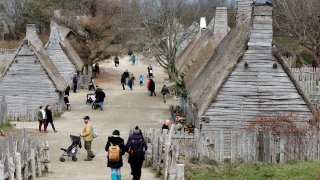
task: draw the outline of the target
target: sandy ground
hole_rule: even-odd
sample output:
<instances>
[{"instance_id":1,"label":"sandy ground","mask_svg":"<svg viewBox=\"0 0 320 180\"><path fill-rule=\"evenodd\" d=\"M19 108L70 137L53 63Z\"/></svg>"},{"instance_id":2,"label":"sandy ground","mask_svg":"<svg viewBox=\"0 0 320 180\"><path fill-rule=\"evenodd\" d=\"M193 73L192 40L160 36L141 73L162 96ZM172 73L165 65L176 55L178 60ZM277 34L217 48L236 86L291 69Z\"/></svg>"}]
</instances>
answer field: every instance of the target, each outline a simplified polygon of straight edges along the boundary
<instances>
[{"instance_id":1,"label":"sandy ground","mask_svg":"<svg viewBox=\"0 0 320 180\"><path fill-rule=\"evenodd\" d=\"M95 80L95 84L100 86L106 94L105 106L104 111L98 110L92 110L90 105L85 104L87 90L82 89L75 93L70 92L71 110L62 114L61 119L54 121L58 133L53 133L51 126L48 127L49 133L38 133L38 136L49 141L50 145L50 156L52 172L38 179L72 179L76 180L89 179L99 180L106 179L110 179L110 170L106 165L106 154L104 149L107 139L115 129L120 130L121 136L127 141L129 128L136 124L143 129L154 128L161 128L164 119L169 118L168 105L172 104L176 104L178 100L172 97L169 97L167 104L163 103L160 91L164 84L169 84L164 80L168 77L160 66L153 65L153 69L155 77L156 89L157 97L148 97L146 85L140 86L138 80L135 81L134 91L127 90L123 91L120 82L120 75L127 69L134 74L137 80L140 74L146 76L149 62L144 61L140 61L134 66L130 65L127 57L120 60L120 66L115 68L112 60L108 60L100 63L101 71ZM62 152L59 148L67 148L71 143L69 136L71 134L76 135L83 130L84 124L82 118L86 115L90 116L94 127L97 131L99 136L93 140L92 148L96 156L92 162L84 161L87 153L83 147L78 155L78 162L73 162L70 158L66 157L66 162L60 162L59 158ZM131 179L129 164L127 162L127 153L124 157L124 166L121 170L122 174L122 179L127 180ZM15 122L18 128L27 128L31 131L37 132L37 123ZM143 168L142 175L142 180L156 179L150 168Z\"/></svg>"}]
</instances>

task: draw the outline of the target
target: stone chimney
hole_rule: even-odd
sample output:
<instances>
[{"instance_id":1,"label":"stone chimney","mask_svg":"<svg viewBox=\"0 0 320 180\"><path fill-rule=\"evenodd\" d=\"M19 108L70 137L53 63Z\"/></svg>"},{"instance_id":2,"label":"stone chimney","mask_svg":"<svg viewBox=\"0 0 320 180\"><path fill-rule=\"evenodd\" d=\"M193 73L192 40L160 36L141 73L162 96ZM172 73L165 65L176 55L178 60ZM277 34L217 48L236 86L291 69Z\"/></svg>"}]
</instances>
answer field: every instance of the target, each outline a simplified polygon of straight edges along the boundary
<instances>
[{"instance_id":1,"label":"stone chimney","mask_svg":"<svg viewBox=\"0 0 320 180\"><path fill-rule=\"evenodd\" d=\"M36 35L36 25L34 24L27 24L26 29L26 35L27 37L30 36L35 33Z\"/></svg>"}]
</instances>

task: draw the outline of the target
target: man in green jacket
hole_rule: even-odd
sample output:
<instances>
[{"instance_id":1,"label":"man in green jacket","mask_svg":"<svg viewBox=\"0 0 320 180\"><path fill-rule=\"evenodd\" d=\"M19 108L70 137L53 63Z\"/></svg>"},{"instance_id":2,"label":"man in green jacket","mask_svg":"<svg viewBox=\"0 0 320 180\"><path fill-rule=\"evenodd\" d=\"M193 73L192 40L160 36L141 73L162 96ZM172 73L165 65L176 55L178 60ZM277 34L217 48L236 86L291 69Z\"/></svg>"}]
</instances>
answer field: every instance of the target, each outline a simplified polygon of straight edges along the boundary
<instances>
[{"instance_id":1,"label":"man in green jacket","mask_svg":"<svg viewBox=\"0 0 320 180\"><path fill-rule=\"evenodd\" d=\"M93 127L89 116L86 116L82 119L84 119L85 126L81 135L83 137L86 151L87 151L87 159L86 157L85 161L91 161L95 156L91 149L92 139L93 141L93 134L92 136L93 131Z\"/></svg>"}]
</instances>

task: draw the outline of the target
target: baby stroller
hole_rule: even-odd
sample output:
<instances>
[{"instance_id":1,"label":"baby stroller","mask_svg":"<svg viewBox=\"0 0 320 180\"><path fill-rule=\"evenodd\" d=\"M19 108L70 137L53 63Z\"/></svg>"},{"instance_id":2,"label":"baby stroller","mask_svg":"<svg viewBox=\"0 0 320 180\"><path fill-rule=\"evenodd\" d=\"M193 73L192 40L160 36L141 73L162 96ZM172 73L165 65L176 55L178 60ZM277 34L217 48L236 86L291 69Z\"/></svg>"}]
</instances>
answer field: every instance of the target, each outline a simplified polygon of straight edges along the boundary
<instances>
[{"instance_id":1,"label":"baby stroller","mask_svg":"<svg viewBox=\"0 0 320 180\"><path fill-rule=\"evenodd\" d=\"M100 108L100 105L98 100L97 99L93 102L92 107L92 109L96 109Z\"/></svg>"},{"instance_id":2,"label":"baby stroller","mask_svg":"<svg viewBox=\"0 0 320 180\"><path fill-rule=\"evenodd\" d=\"M70 138L72 143L67 149L61 148L62 151L65 151L63 153L60 157L60 161L62 162L66 161L65 160L64 156L72 157L72 161L76 162L77 161L77 157L76 156L78 152L79 152L78 147L81 149L82 148L81 141L81 136L78 136L70 135Z\"/></svg>"},{"instance_id":3,"label":"baby stroller","mask_svg":"<svg viewBox=\"0 0 320 180\"><path fill-rule=\"evenodd\" d=\"M94 95L87 95L86 105L87 104L92 104L95 100L95 99Z\"/></svg>"}]
</instances>

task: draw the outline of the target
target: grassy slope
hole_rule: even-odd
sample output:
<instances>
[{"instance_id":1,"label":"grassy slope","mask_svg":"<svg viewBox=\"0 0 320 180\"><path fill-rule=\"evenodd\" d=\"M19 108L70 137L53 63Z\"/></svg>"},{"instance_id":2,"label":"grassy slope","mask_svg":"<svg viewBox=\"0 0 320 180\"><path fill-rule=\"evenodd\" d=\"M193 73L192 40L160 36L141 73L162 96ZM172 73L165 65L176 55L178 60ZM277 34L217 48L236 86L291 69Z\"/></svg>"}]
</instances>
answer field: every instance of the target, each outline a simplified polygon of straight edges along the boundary
<instances>
[{"instance_id":1,"label":"grassy slope","mask_svg":"<svg viewBox=\"0 0 320 180\"><path fill-rule=\"evenodd\" d=\"M189 180L199 179L204 180L221 179L232 180L232 179L236 180L240 180L273 179L285 180L289 179L306 180L310 180L320 178L320 162L298 162L300 163L289 164L285 164L279 165L281 164L271 165L237 165L229 164L222 166L213 166L201 169L197 168L187 167L186 172L186 179Z\"/></svg>"}]
</instances>

